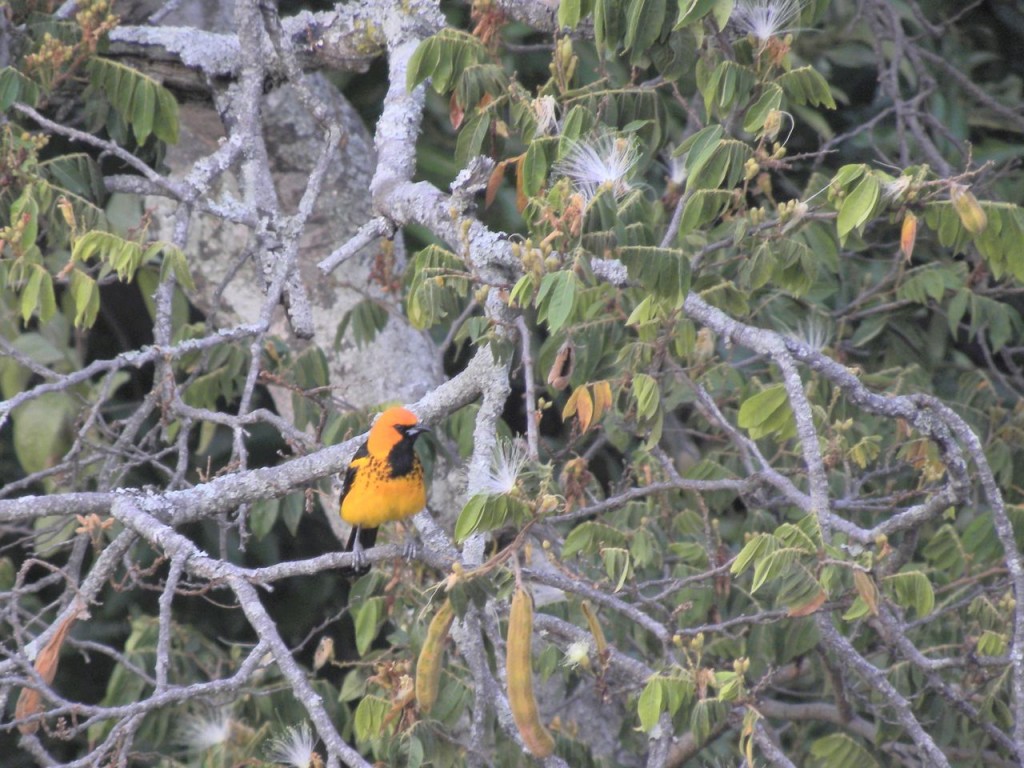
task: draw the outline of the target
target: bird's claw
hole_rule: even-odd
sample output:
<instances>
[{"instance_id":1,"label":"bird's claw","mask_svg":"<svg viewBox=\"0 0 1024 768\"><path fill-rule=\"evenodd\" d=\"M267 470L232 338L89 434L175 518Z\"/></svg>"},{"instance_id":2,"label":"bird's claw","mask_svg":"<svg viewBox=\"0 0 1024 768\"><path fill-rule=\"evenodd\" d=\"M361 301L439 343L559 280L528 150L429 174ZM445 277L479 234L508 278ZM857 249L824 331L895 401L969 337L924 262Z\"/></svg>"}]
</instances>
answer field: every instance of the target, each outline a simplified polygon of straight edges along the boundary
<instances>
[{"instance_id":1,"label":"bird's claw","mask_svg":"<svg viewBox=\"0 0 1024 768\"><path fill-rule=\"evenodd\" d=\"M411 561L418 559L421 551L421 546L415 539L409 538L403 543L401 556L406 560Z\"/></svg>"},{"instance_id":2,"label":"bird's claw","mask_svg":"<svg viewBox=\"0 0 1024 768\"><path fill-rule=\"evenodd\" d=\"M356 537L351 553L353 557L353 561L350 569L357 574L362 574L369 570L369 564L365 556L365 552L360 541Z\"/></svg>"}]
</instances>

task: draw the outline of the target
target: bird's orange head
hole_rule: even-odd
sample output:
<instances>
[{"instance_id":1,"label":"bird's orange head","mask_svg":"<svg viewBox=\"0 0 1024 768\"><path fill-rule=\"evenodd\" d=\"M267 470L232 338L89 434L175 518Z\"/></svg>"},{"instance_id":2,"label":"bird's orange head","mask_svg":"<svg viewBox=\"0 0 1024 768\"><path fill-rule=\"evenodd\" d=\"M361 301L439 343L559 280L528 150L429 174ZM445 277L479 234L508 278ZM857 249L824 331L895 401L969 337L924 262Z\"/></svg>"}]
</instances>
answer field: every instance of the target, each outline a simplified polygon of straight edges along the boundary
<instances>
[{"instance_id":1,"label":"bird's orange head","mask_svg":"<svg viewBox=\"0 0 1024 768\"><path fill-rule=\"evenodd\" d=\"M366 449L370 455L382 458L386 457L394 447L405 439L413 440L421 433L429 430L419 424L417 417L412 412L405 408L396 406L385 410L373 425L370 431Z\"/></svg>"}]
</instances>

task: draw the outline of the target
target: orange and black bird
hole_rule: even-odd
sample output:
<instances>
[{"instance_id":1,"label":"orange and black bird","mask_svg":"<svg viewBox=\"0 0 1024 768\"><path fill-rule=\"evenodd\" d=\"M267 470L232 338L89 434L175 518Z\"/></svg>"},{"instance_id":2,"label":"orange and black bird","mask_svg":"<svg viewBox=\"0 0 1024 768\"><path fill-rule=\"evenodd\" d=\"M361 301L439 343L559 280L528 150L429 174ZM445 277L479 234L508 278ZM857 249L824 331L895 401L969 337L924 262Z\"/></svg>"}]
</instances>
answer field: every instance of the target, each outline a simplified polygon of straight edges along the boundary
<instances>
[{"instance_id":1,"label":"orange and black bird","mask_svg":"<svg viewBox=\"0 0 1024 768\"><path fill-rule=\"evenodd\" d=\"M416 437L430 429L421 425L413 413L402 407L393 407L384 411L371 428L367 441L357 450L346 471L340 502L340 516L353 528L345 551L357 553L357 560L363 549L373 547L379 526L386 522L404 519L422 510L427 505L423 466L414 449ZM364 573L369 569L358 564L342 571L349 573Z\"/></svg>"}]
</instances>

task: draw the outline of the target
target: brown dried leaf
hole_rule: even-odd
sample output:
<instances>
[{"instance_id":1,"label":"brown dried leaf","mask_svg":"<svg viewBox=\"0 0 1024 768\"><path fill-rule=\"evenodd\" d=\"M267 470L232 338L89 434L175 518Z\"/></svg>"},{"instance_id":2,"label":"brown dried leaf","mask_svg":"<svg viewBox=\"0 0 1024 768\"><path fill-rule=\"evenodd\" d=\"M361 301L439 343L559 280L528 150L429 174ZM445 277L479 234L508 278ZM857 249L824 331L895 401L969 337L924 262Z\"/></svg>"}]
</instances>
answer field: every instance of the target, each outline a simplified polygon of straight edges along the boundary
<instances>
[{"instance_id":1,"label":"brown dried leaf","mask_svg":"<svg viewBox=\"0 0 1024 768\"><path fill-rule=\"evenodd\" d=\"M485 209L490 207L496 196L504 177L507 166L510 160L506 159L496 164L489 178L485 193L484 205Z\"/></svg>"},{"instance_id":2,"label":"brown dried leaf","mask_svg":"<svg viewBox=\"0 0 1024 768\"><path fill-rule=\"evenodd\" d=\"M825 603L827 596L824 591L819 591L815 597L811 601L790 609L788 615L795 618L807 616L815 612L819 607Z\"/></svg>"},{"instance_id":3,"label":"brown dried leaf","mask_svg":"<svg viewBox=\"0 0 1024 768\"><path fill-rule=\"evenodd\" d=\"M464 119L464 110L458 102L456 94L454 91L450 99L449 110L449 115L452 126L456 131L460 127Z\"/></svg>"}]
</instances>

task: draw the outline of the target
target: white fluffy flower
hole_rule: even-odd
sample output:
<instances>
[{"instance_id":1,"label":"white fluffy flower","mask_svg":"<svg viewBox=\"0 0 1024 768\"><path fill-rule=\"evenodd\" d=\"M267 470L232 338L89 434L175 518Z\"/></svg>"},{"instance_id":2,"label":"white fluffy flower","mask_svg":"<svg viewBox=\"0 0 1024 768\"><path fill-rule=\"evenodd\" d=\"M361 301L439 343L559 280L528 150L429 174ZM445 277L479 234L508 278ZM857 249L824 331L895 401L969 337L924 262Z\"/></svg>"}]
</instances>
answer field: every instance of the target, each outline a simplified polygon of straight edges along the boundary
<instances>
[{"instance_id":1,"label":"white fluffy flower","mask_svg":"<svg viewBox=\"0 0 1024 768\"><path fill-rule=\"evenodd\" d=\"M670 144L660 157L667 171L667 178L670 183L678 187L682 187L686 182L688 175L688 171L686 167L686 162L689 153L686 152L676 156L674 152L675 146Z\"/></svg>"},{"instance_id":2,"label":"white fluffy flower","mask_svg":"<svg viewBox=\"0 0 1024 768\"><path fill-rule=\"evenodd\" d=\"M511 493L527 459L527 452L522 442L518 440L504 441L499 440L495 446L492 463L481 484L480 493L492 495L502 495Z\"/></svg>"},{"instance_id":3,"label":"white fluffy flower","mask_svg":"<svg viewBox=\"0 0 1024 768\"><path fill-rule=\"evenodd\" d=\"M537 122L537 130L540 135L552 135L558 132L559 126L557 101L552 96L548 95L537 98L532 102L531 107Z\"/></svg>"},{"instance_id":4,"label":"white fluffy flower","mask_svg":"<svg viewBox=\"0 0 1024 768\"><path fill-rule=\"evenodd\" d=\"M738 28L762 42L778 36L793 29L792 24L798 20L807 0L738 0L732 13L731 20Z\"/></svg>"},{"instance_id":5,"label":"white fluffy flower","mask_svg":"<svg viewBox=\"0 0 1024 768\"><path fill-rule=\"evenodd\" d=\"M191 752L204 752L229 741L231 736L232 721L228 710L220 710L204 714L194 713L186 716L179 727L177 739L180 744Z\"/></svg>"},{"instance_id":6,"label":"white fluffy flower","mask_svg":"<svg viewBox=\"0 0 1024 768\"><path fill-rule=\"evenodd\" d=\"M309 725L304 722L300 725L287 728L283 736L272 740L268 746L268 759L273 762L296 768L310 768L320 764L319 755L314 751L315 739Z\"/></svg>"},{"instance_id":7,"label":"white fluffy flower","mask_svg":"<svg viewBox=\"0 0 1024 768\"><path fill-rule=\"evenodd\" d=\"M566 649L563 660L564 665L571 669L575 669L581 666L585 667L589 667L589 656L591 652L591 646L589 641L585 640L579 640L569 644Z\"/></svg>"},{"instance_id":8,"label":"white fluffy flower","mask_svg":"<svg viewBox=\"0 0 1024 768\"><path fill-rule=\"evenodd\" d=\"M794 340L805 345L813 352L821 352L831 344L833 333L833 329L829 320L818 315L813 315L798 324L795 330L790 331L787 335Z\"/></svg>"},{"instance_id":9,"label":"white fluffy flower","mask_svg":"<svg viewBox=\"0 0 1024 768\"><path fill-rule=\"evenodd\" d=\"M607 134L600 134L589 139L576 142L563 159L554 165L554 173L568 178L574 187L588 203L599 191L608 188L616 198L620 198L632 189L630 179L636 169L640 156L633 139Z\"/></svg>"}]
</instances>

